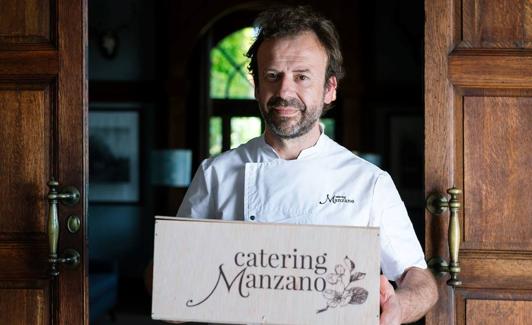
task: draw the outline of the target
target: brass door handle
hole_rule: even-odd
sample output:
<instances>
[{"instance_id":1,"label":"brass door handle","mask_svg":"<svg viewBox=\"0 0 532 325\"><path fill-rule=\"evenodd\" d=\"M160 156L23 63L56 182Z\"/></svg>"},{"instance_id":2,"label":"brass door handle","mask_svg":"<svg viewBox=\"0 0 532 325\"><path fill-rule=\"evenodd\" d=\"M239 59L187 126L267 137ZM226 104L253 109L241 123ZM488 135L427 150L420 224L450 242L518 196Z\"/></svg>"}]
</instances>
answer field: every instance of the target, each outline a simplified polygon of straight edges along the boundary
<instances>
[{"instance_id":1,"label":"brass door handle","mask_svg":"<svg viewBox=\"0 0 532 325\"><path fill-rule=\"evenodd\" d=\"M440 215L450 209L450 218L448 232L448 236L450 263L447 263L442 257L435 257L428 261L428 265L433 271L439 275L449 273L451 277L447 282L447 284L453 287L461 285L463 283L457 278L460 272L459 259L459 251L461 239L460 222L459 224L458 212L460 208L460 202L457 196L463 192L459 189L455 187L447 190L447 192L450 196L450 200L444 195L437 193L433 193L427 198L426 205L427 210L435 215Z\"/></svg>"},{"instance_id":2,"label":"brass door handle","mask_svg":"<svg viewBox=\"0 0 532 325\"><path fill-rule=\"evenodd\" d=\"M59 257L57 253L57 248L59 236L58 205L59 202L66 205L73 205L80 201L80 192L74 187L66 187L58 191L59 183L53 179L48 182L50 190L48 197L49 206L48 229L50 253L49 255L50 273L53 276L57 276L59 273L57 269L57 264L60 263L66 264L73 267L78 265L80 262L80 255L75 249L66 249L63 257Z\"/></svg>"}]
</instances>

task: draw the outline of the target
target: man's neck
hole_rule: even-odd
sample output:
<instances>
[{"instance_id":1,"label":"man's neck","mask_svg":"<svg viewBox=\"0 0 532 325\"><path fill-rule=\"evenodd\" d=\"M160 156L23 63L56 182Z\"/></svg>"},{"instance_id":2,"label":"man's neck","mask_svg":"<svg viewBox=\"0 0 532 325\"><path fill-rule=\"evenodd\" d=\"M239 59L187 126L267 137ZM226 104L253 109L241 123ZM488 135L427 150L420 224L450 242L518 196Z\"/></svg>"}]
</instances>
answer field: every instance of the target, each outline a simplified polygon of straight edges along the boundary
<instances>
[{"instance_id":1,"label":"man's neck","mask_svg":"<svg viewBox=\"0 0 532 325\"><path fill-rule=\"evenodd\" d=\"M282 159L289 160L297 159L302 151L315 145L317 142L321 134L320 128L318 123L307 133L301 136L296 138L288 139L281 138L273 133L267 126L264 137L266 142L273 148Z\"/></svg>"}]
</instances>

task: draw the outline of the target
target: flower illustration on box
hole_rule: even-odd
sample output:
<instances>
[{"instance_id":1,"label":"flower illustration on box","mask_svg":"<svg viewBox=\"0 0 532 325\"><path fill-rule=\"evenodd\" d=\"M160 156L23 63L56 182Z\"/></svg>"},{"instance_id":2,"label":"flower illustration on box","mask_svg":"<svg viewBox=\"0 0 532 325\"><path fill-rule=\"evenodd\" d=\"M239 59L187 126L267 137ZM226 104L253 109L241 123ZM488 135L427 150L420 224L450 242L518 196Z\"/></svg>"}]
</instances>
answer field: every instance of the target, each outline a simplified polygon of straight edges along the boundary
<instances>
[{"instance_id":1,"label":"flower illustration on box","mask_svg":"<svg viewBox=\"0 0 532 325\"><path fill-rule=\"evenodd\" d=\"M367 273L357 272L355 270L355 264L347 255L344 259L345 266L341 264L335 265L334 273L329 273L326 278L327 281L334 289L327 289L323 291L323 296L327 301L327 306L317 311L318 314L331 308L342 307L349 305L356 305L365 303L368 296L368 291L361 287L354 286L353 283L364 278Z\"/></svg>"}]
</instances>

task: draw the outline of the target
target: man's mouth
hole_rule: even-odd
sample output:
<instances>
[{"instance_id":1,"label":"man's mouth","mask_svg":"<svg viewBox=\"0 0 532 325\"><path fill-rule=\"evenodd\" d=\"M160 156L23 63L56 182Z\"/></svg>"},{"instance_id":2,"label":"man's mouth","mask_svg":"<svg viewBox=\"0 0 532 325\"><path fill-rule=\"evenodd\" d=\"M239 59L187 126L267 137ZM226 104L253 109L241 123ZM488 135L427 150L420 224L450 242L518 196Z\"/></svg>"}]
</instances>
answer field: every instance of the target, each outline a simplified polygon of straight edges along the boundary
<instances>
[{"instance_id":1,"label":"man's mouth","mask_svg":"<svg viewBox=\"0 0 532 325\"><path fill-rule=\"evenodd\" d=\"M273 110L274 111L276 115L283 117L290 117L296 115L300 110L296 108L291 107L287 107L281 106L283 107L274 107Z\"/></svg>"},{"instance_id":2,"label":"man's mouth","mask_svg":"<svg viewBox=\"0 0 532 325\"><path fill-rule=\"evenodd\" d=\"M289 117L295 115L300 111L305 111L305 105L296 98L289 98L285 99L278 96L276 96L269 99L267 103L267 108L275 114L282 117Z\"/></svg>"}]
</instances>

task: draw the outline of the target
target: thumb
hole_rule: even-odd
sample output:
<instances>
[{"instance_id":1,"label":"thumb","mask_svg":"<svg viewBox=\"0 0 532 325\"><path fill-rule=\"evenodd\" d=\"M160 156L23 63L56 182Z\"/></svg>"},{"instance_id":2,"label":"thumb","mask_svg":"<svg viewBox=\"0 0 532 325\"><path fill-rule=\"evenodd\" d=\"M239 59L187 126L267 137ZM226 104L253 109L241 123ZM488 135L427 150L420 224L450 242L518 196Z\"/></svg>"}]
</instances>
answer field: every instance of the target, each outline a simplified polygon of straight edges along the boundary
<instances>
[{"instance_id":1,"label":"thumb","mask_svg":"<svg viewBox=\"0 0 532 325\"><path fill-rule=\"evenodd\" d=\"M387 302L390 297L391 296L395 294L393 287L389 282L386 276L382 275L380 277L380 304L382 308L383 304Z\"/></svg>"}]
</instances>

